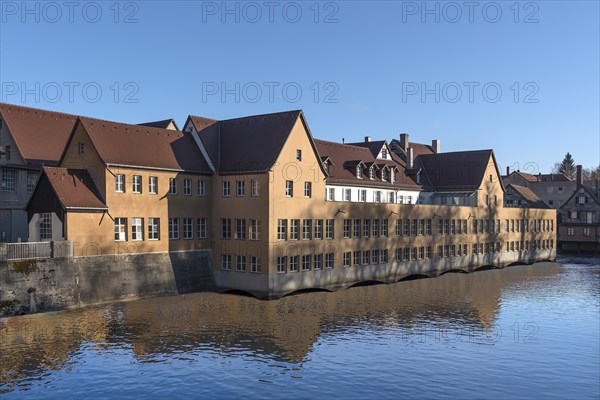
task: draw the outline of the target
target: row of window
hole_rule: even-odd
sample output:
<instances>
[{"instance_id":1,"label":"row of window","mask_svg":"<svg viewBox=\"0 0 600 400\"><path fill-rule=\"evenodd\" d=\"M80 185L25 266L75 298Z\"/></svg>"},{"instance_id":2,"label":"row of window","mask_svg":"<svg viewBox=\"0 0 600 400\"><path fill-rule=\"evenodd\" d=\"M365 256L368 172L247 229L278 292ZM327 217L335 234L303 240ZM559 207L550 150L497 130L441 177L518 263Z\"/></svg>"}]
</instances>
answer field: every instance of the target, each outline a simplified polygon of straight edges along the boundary
<instances>
[{"instance_id":1,"label":"row of window","mask_svg":"<svg viewBox=\"0 0 600 400\"><path fill-rule=\"evenodd\" d=\"M547 219L532 220L520 219L505 219L505 231L508 232L554 232L554 221Z\"/></svg>"},{"instance_id":2,"label":"row of window","mask_svg":"<svg viewBox=\"0 0 600 400\"><path fill-rule=\"evenodd\" d=\"M247 272L248 263L249 261L249 268L250 272L256 273L260 273L261 271L260 257L256 256L251 256L226 254L221 254L221 269L225 271L231 271L234 258L235 260L235 270L238 272Z\"/></svg>"},{"instance_id":3,"label":"row of window","mask_svg":"<svg viewBox=\"0 0 600 400\"><path fill-rule=\"evenodd\" d=\"M137 194L141 194L143 190L142 188L143 184L141 175L133 175L131 178L131 192ZM125 175L123 174L115 174L115 191L118 193L126 193ZM148 176L148 194L158 194L158 177L154 176ZM197 195L202 197L206 196L206 181L203 179L197 179ZM192 196L192 179L183 179L183 194L187 196ZM178 190L177 185L177 180L174 178L169 178L169 195L176 195Z\"/></svg>"},{"instance_id":4,"label":"row of window","mask_svg":"<svg viewBox=\"0 0 600 400\"><path fill-rule=\"evenodd\" d=\"M344 188L342 191L342 201L349 201L368 202L387 203L412 204L412 196L408 195L397 195L395 191L374 190L372 199L368 199L368 191L365 189L358 189ZM334 187L328 187L326 190L326 199L329 201L337 201L336 196L336 191Z\"/></svg>"},{"instance_id":5,"label":"row of window","mask_svg":"<svg viewBox=\"0 0 600 400\"><path fill-rule=\"evenodd\" d=\"M246 194L246 182L243 180L235 180L235 188L236 192L235 193L237 197L244 197ZM227 180L223 180L221 183L222 191L222 197L231 197L231 182ZM250 192L251 196L255 197L259 196L259 184L257 180L251 178L250 183Z\"/></svg>"},{"instance_id":6,"label":"row of window","mask_svg":"<svg viewBox=\"0 0 600 400\"><path fill-rule=\"evenodd\" d=\"M255 219L249 219L247 224L247 219L241 219L221 218L221 239L228 240L232 239L239 240L244 240L248 237L249 240L261 240L261 220Z\"/></svg>"},{"instance_id":7,"label":"row of window","mask_svg":"<svg viewBox=\"0 0 600 400\"><path fill-rule=\"evenodd\" d=\"M584 227L582 230L582 235L586 237L592 236L591 235L591 229L587 227ZM576 229L573 227L568 227L567 230L567 236L575 236L576 234Z\"/></svg>"},{"instance_id":8,"label":"row of window","mask_svg":"<svg viewBox=\"0 0 600 400\"><path fill-rule=\"evenodd\" d=\"M146 225L143 217L137 217L131 218L131 226L128 225L128 218L120 217L114 218L114 241L126 241L131 240L135 241L152 240L160 240L161 231L160 218L147 218ZM207 218L191 218L182 218L183 235L183 239L190 240L194 238L194 231L195 229L197 239L207 239ZM180 240L180 218L168 218L168 232L170 240ZM129 239L129 230L131 233L131 239Z\"/></svg>"},{"instance_id":9,"label":"row of window","mask_svg":"<svg viewBox=\"0 0 600 400\"><path fill-rule=\"evenodd\" d=\"M18 172L16 169L6 168L2 168L1 181L0 188L1 186L1 191L13 191L13 192L17 190L17 180ZM27 171L26 180L26 187L27 193L31 193L33 190L40 174L36 171Z\"/></svg>"},{"instance_id":10,"label":"row of window","mask_svg":"<svg viewBox=\"0 0 600 400\"><path fill-rule=\"evenodd\" d=\"M289 240L300 240L300 227L302 230L302 240L310 240L312 239L319 240L323 239L323 229L325 225L325 239L334 239L334 219L322 220L323 219L314 220L314 232L313 229L313 220L307 219L302 220L298 219L291 219L289 222ZM277 240L288 240L288 220L284 219L279 219L277 225Z\"/></svg>"},{"instance_id":11,"label":"row of window","mask_svg":"<svg viewBox=\"0 0 600 400\"><path fill-rule=\"evenodd\" d=\"M314 254L283 256L277 257L277 273L317 270L325 268L334 268L334 252L324 254ZM342 253L342 267L384 264L388 262L388 249L374 249L372 250L364 250L350 251ZM423 246L419 247L395 248L395 261L402 262L434 258L431 246ZM537 240L530 243L529 241L521 242L515 241L506 243L505 252L524 251L539 249L551 249L554 245L553 240ZM436 258L460 257L469 255L469 244L453 244L451 245L438 245ZM471 245L472 255L483 254L492 254L501 252L502 247L500 242L490 242L488 243L475 243Z\"/></svg>"}]
</instances>

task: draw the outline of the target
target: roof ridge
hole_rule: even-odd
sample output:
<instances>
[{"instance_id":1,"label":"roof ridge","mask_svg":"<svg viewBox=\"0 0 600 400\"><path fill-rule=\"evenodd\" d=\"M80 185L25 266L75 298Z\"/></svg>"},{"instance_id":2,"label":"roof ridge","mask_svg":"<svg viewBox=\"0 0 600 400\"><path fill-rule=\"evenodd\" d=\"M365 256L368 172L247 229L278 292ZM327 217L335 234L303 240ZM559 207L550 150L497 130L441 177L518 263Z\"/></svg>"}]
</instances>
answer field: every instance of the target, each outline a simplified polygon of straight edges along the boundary
<instances>
[{"instance_id":1,"label":"roof ridge","mask_svg":"<svg viewBox=\"0 0 600 400\"><path fill-rule=\"evenodd\" d=\"M292 110L288 111L283 111L271 113L263 114L250 115L241 117L231 118L232 119L216 120L216 121L221 123L230 122L247 119L254 118L266 117L285 114L298 114L298 115L304 111L301 110Z\"/></svg>"},{"instance_id":2,"label":"roof ridge","mask_svg":"<svg viewBox=\"0 0 600 400\"><path fill-rule=\"evenodd\" d=\"M149 129L157 131L165 132L169 134L179 134L183 136L190 133L176 130L172 130L164 128L159 128L145 125L137 124L133 124L121 122L107 120L91 117L80 116L79 119L82 120L92 120L89 122L98 121L103 123L114 124L134 128L138 131L146 129Z\"/></svg>"}]
</instances>

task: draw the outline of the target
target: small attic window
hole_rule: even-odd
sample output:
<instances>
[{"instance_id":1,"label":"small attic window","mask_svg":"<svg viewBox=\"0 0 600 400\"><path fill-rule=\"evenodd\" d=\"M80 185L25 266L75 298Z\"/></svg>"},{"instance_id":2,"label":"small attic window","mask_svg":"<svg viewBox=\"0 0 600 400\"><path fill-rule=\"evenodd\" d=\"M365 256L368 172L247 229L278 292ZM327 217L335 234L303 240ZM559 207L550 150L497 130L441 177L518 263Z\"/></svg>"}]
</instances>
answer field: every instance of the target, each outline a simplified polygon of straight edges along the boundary
<instances>
[{"instance_id":1,"label":"small attic window","mask_svg":"<svg viewBox=\"0 0 600 400\"><path fill-rule=\"evenodd\" d=\"M296 160L298 161L302 161L302 150L298 149L297 151L296 149Z\"/></svg>"},{"instance_id":2,"label":"small attic window","mask_svg":"<svg viewBox=\"0 0 600 400\"><path fill-rule=\"evenodd\" d=\"M356 166L356 176L358 179L362 179L362 169L360 164Z\"/></svg>"},{"instance_id":3,"label":"small attic window","mask_svg":"<svg viewBox=\"0 0 600 400\"><path fill-rule=\"evenodd\" d=\"M392 167L392 169L390 169L390 182L393 183L395 182L395 171Z\"/></svg>"},{"instance_id":4,"label":"small attic window","mask_svg":"<svg viewBox=\"0 0 600 400\"><path fill-rule=\"evenodd\" d=\"M79 142L78 147L78 153L80 154L84 154L84 144L83 142Z\"/></svg>"},{"instance_id":5,"label":"small attic window","mask_svg":"<svg viewBox=\"0 0 600 400\"><path fill-rule=\"evenodd\" d=\"M372 180L376 179L375 178L375 171L374 166L371 166L369 169L369 178Z\"/></svg>"},{"instance_id":6,"label":"small attic window","mask_svg":"<svg viewBox=\"0 0 600 400\"><path fill-rule=\"evenodd\" d=\"M492 182L493 182L493 177L491 173L489 176L489 181Z\"/></svg>"},{"instance_id":7,"label":"small attic window","mask_svg":"<svg viewBox=\"0 0 600 400\"><path fill-rule=\"evenodd\" d=\"M326 161L324 164L323 162L323 167L326 173L329 173L328 168L328 164Z\"/></svg>"},{"instance_id":8,"label":"small attic window","mask_svg":"<svg viewBox=\"0 0 600 400\"><path fill-rule=\"evenodd\" d=\"M385 168L383 168L381 172L381 177L382 181L387 181L387 172Z\"/></svg>"},{"instance_id":9,"label":"small attic window","mask_svg":"<svg viewBox=\"0 0 600 400\"><path fill-rule=\"evenodd\" d=\"M381 154L382 158L387 159L388 157L387 147L386 149L385 145L382 149Z\"/></svg>"}]
</instances>

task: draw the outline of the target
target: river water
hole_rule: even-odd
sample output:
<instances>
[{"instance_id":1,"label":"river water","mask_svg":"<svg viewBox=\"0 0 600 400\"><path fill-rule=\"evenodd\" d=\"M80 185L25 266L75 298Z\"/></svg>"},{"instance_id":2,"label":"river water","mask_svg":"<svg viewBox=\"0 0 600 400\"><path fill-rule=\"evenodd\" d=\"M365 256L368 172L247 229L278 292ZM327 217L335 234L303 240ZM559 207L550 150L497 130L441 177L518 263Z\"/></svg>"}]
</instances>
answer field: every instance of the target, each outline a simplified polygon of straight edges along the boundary
<instances>
[{"instance_id":1,"label":"river water","mask_svg":"<svg viewBox=\"0 0 600 400\"><path fill-rule=\"evenodd\" d=\"M438 278L407 281L394 284L356 287L335 293L315 292L287 297L277 301L260 301L250 297L209 293L139 300L66 311L0 319L0 394L7 398L186 398L319 398L324 397L349 398L539 398L598 399L600 394L600 259L564 259L561 264L545 263L465 274L449 273Z\"/></svg>"}]
</instances>

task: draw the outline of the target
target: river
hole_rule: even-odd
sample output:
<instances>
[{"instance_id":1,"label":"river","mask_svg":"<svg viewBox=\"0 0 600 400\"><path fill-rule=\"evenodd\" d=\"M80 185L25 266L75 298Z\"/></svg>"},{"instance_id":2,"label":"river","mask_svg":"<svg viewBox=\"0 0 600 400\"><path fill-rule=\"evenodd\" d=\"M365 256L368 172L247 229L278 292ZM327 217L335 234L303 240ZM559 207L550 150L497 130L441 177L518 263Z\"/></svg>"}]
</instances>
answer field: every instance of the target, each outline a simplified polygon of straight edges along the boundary
<instances>
[{"instance_id":1,"label":"river","mask_svg":"<svg viewBox=\"0 0 600 400\"><path fill-rule=\"evenodd\" d=\"M360 286L333 293L315 291L268 302L231 294L201 293L114 303L86 308L0 319L0 394L7 398L49 399L82 398L254 398L417 398L539 398L598 399L600 395L600 259L572 258L553 262L466 274L450 273L434 279L419 279L387 285Z\"/></svg>"}]
</instances>

